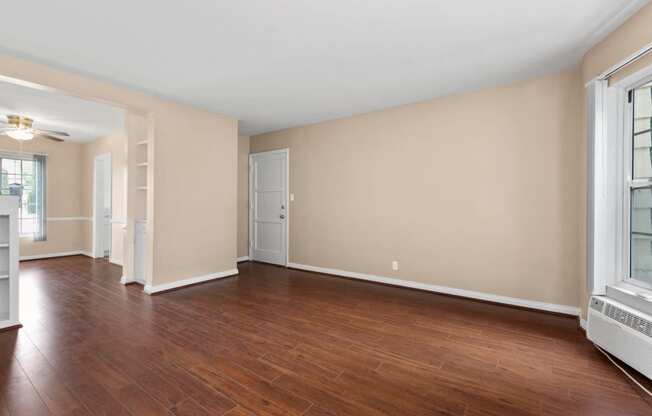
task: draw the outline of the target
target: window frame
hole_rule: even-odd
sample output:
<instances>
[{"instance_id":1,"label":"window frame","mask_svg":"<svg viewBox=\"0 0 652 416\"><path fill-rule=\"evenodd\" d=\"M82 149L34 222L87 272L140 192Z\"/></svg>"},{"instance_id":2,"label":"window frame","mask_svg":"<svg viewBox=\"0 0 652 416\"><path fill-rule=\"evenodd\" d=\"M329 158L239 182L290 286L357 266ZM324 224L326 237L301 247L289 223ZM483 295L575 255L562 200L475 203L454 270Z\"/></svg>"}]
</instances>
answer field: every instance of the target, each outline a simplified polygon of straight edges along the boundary
<instances>
[{"instance_id":1,"label":"window frame","mask_svg":"<svg viewBox=\"0 0 652 416\"><path fill-rule=\"evenodd\" d=\"M633 174L634 146L634 90L652 82L652 66L650 68L625 79L615 85L619 90L618 98L620 110L618 116L623 127L619 129L621 135L620 140L623 146L623 177L621 181L621 195L623 203L620 227L622 231L621 273L617 280L621 282L646 289L652 289L652 283L633 278L631 271L631 244L632 240L631 221L631 196L634 189L652 188L652 177L634 179Z\"/></svg>"}]
</instances>

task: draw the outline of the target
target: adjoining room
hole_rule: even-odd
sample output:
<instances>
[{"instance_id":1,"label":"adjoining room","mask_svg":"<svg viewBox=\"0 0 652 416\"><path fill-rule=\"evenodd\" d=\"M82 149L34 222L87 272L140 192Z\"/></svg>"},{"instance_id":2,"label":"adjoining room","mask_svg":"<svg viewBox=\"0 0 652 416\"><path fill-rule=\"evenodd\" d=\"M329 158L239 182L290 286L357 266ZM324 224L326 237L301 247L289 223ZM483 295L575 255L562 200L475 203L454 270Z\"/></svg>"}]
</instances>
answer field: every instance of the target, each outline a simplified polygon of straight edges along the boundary
<instances>
[{"instance_id":1,"label":"adjoining room","mask_svg":"<svg viewBox=\"0 0 652 416\"><path fill-rule=\"evenodd\" d=\"M0 416L164 415L193 416L651 415L652 408L652 3L636 0L396 2L266 2L258 0L168 3L141 1L37 3L29 0L8 5L0 33Z\"/></svg>"}]
</instances>

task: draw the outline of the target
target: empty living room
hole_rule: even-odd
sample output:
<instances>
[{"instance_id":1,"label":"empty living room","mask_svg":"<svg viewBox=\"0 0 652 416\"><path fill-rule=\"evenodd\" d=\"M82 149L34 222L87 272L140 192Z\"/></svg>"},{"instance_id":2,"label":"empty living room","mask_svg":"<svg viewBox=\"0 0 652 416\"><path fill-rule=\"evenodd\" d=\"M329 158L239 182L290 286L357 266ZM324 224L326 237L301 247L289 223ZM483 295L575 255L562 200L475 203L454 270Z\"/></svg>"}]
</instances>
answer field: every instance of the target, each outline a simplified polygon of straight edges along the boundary
<instances>
[{"instance_id":1,"label":"empty living room","mask_svg":"<svg viewBox=\"0 0 652 416\"><path fill-rule=\"evenodd\" d=\"M0 416L648 416L652 415L652 2L648 0L324 0L50 1L24 0L3 4L0 31Z\"/></svg>"}]
</instances>

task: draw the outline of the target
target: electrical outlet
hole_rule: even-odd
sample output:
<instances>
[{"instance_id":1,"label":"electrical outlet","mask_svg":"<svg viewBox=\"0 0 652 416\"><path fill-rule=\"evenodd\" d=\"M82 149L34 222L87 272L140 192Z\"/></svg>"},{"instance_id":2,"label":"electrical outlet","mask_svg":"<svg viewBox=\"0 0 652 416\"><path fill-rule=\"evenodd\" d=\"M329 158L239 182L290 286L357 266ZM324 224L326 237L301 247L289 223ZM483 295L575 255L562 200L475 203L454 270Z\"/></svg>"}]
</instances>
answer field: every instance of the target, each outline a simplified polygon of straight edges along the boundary
<instances>
[{"instance_id":1,"label":"electrical outlet","mask_svg":"<svg viewBox=\"0 0 652 416\"><path fill-rule=\"evenodd\" d=\"M399 269L398 261L393 261L392 264L392 270L396 271L400 270Z\"/></svg>"}]
</instances>

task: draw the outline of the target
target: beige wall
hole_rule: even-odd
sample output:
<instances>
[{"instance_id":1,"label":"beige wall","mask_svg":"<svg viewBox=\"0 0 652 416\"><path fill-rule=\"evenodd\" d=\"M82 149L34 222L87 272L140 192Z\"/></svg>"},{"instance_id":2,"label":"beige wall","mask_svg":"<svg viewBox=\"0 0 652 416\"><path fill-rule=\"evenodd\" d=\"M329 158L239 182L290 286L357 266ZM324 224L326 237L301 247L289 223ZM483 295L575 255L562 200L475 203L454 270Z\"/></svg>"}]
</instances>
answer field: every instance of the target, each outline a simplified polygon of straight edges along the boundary
<instances>
[{"instance_id":1,"label":"beige wall","mask_svg":"<svg viewBox=\"0 0 652 416\"><path fill-rule=\"evenodd\" d=\"M123 247L124 235L123 224L115 221L126 221L126 176L127 172L126 157L126 135L124 131L109 136L100 138L90 143L84 144L82 154L81 203L82 215L91 219L93 208L93 185L94 161L96 156L102 154L111 154L112 174L112 217L114 221L112 226L111 261L121 265L123 261ZM92 221L86 221L83 225L83 249L88 252L92 252Z\"/></svg>"},{"instance_id":2,"label":"beige wall","mask_svg":"<svg viewBox=\"0 0 652 416\"><path fill-rule=\"evenodd\" d=\"M22 150L19 142L5 136L0 136L0 150L32 152L47 154L46 175L47 180L46 195L46 217L53 219L47 222L47 241L35 241L31 238L24 237L20 239L20 256L28 256L75 251L83 249L81 234L84 221L77 219L82 216L80 191L81 185L82 145L73 143L58 143L48 140L38 138L31 141L22 142Z\"/></svg>"},{"instance_id":3,"label":"beige wall","mask_svg":"<svg viewBox=\"0 0 652 416\"><path fill-rule=\"evenodd\" d=\"M290 262L365 273L563 305L578 306L578 282L582 267L580 240L582 195L581 168L577 162L584 152L580 137L582 90L579 70L367 114L251 137L251 152L290 147L290 191L296 196L290 211ZM400 261L400 271L392 272L391 261Z\"/></svg>"},{"instance_id":4,"label":"beige wall","mask_svg":"<svg viewBox=\"0 0 652 416\"><path fill-rule=\"evenodd\" d=\"M248 245L248 215L249 211L248 206L248 182L249 176L248 159L250 144L250 136L239 136L238 141L238 244L237 257L243 257L248 256L249 252Z\"/></svg>"},{"instance_id":5,"label":"beige wall","mask_svg":"<svg viewBox=\"0 0 652 416\"><path fill-rule=\"evenodd\" d=\"M644 7L600 43L589 50L584 57L581 65L582 83L585 84L629 56L641 49L652 41L652 3ZM586 249L585 226L581 235L582 247L582 272L580 276L580 297L579 302L582 309L582 317L586 317L588 298L586 287ZM582 120L583 133L581 137L583 151L578 161L582 168L582 193L586 195L586 121L586 109L582 100L583 107ZM621 77L626 74L630 74L652 64L652 56L648 55L639 62L616 74L616 78ZM581 224L586 225L586 202L584 198L581 208ZM582 98L586 95L583 89Z\"/></svg>"},{"instance_id":6,"label":"beige wall","mask_svg":"<svg viewBox=\"0 0 652 416\"><path fill-rule=\"evenodd\" d=\"M169 103L156 119L156 139L154 145L154 258L154 284L173 282L180 279L203 276L236 268L237 236L237 174L238 130L237 121L209 113ZM175 137L162 136L160 132L175 132Z\"/></svg>"},{"instance_id":7,"label":"beige wall","mask_svg":"<svg viewBox=\"0 0 652 416\"><path fill-rule=\"evenodd\" d=\"M228 270L235 268L237 245L237 120L191 107L167 101L139 92L7 55L0 55L0 76L17 79L60 90L85 99L93 99L120 106L130 111L149 115L153 157L149 161L152 174L149 180L151 186L147 193L148 229L151 256L148 268L152 271L147 283L156 285ZM127 235L133 235L134 217L128 217Z\"/></svg>"}]
</instances>

